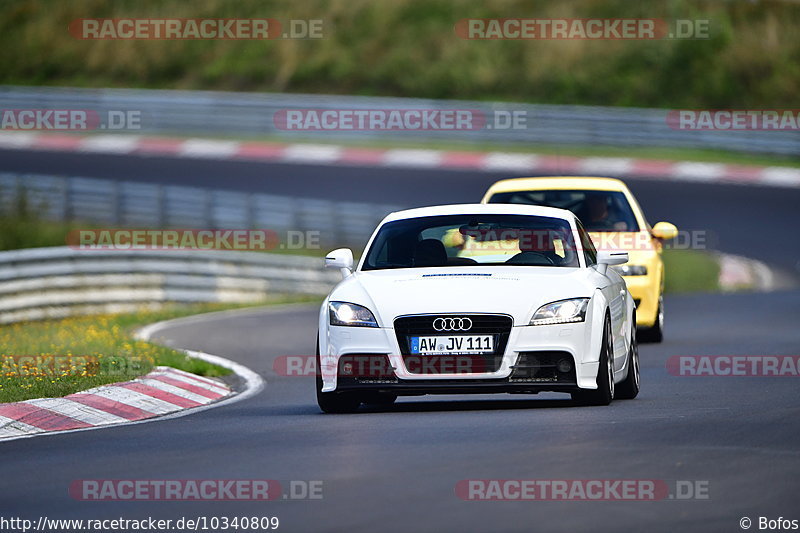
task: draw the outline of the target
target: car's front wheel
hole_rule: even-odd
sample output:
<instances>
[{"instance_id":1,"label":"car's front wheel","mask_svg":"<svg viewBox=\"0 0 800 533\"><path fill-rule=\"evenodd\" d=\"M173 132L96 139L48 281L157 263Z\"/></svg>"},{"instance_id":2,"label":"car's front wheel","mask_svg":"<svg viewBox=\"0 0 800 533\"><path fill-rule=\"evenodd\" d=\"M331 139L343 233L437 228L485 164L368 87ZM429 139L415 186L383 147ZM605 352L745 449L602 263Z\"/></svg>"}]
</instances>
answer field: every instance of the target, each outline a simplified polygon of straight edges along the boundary
<instances>
[{"instance_id":1,"label":"car's front wheel","mask_svg":"<svg viewBox=\"0 0 800 533\"><path fill-rule=\"evenodd\" d=\"M615 392L613 354L613 345L610 320L606 315L603 333L603 340L601 347L598 370L597 383L597 389L593 390L582 390L574 392L571 395L573 400L583 405L594 405L601 406L608 405L614 400Z\"/></svg>"},{"instance_id":2,"label":"car's front wheel","mask_svg":"<svg viewBox=\"0 0 800 533\"><path fill-rule=\"evenodd\" d=\"M318 406L325 413L336 414L356 412L362 401L353 393L343 392L339 393L335 392L322 392L322 388L321 363L319 351L319 344L317 340L316 357L316 394Z\"/></svg>"}]
</instances>

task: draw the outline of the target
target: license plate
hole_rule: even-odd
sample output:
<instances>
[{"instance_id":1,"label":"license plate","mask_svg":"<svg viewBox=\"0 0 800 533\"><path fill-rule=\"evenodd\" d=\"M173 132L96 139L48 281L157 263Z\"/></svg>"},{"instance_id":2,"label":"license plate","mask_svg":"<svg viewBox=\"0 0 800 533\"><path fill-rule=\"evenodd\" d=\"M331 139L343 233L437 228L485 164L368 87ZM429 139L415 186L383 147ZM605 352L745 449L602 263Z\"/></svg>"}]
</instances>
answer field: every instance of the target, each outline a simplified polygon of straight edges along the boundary
<instances>
[{"instance_id":1,"label":"license plate","mask_svg":"<svg viewBox=\"0 0 800 533\"><path fill-rule=\"evenodd\" d=\"M491 335L457 335L453 336L421 336L409 337L410 354L429 355L458 354L479 354L492 353L494 350L494 337Z\"/></svg>"}]
</instances>

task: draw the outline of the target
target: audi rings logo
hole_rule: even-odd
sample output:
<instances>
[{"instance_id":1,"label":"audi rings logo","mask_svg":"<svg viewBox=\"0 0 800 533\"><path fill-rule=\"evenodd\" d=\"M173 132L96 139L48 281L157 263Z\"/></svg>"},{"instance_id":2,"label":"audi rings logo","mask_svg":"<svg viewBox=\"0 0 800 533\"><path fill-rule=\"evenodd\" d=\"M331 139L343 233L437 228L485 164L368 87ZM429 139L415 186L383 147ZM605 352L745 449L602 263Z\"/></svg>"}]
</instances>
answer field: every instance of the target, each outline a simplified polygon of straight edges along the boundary
<instances>
[{"instance_id":1,"label":"audi rings logo","mask_svg":"<svg viewBox=\"0 0 800 533\"><path fill-rule=\"evenodd\" d=\"M433 322L433 328L437 331L467 331L471 329L473 324L471 319L466 317L446 317L448 318L438 317Z\"/></svg>"}]
</instances>

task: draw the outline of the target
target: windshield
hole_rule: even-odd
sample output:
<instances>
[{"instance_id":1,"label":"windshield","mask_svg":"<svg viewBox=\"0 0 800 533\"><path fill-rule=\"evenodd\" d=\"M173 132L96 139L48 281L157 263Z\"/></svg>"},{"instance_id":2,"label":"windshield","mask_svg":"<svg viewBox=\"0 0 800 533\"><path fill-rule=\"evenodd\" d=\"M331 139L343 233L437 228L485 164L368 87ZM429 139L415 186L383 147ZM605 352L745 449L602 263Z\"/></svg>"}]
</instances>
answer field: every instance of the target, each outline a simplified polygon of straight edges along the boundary
<instances>
[{"instance_id":1,"label":"windshield","mask_svg":"<svg viewBox=\"0 0 800 533\"><path fill-rule=\"evenodd\" d=\"M587 231L592 232L632 232L639 231L639 226L629 203L624 193L617 191L610 191L550 190L535 190L497 193L490 198L489 203L504 203L534 205L553 207L570 210L580 219Z\"/></svg>"},{"instance_id":2,"label":"windshield","mask_svg":"<svg viewBox=\"0 0 800 533\"><path fill-rule=\"evenodd\" d=\"M362 270L425 267L442 267L480 265L494 265L578 267L579 263L574 244L573 233L567 220L548 217L517 215L477 215L463 214L415 218L389 222L381 227L367 253Z\"/></svg>"}]
</instances>

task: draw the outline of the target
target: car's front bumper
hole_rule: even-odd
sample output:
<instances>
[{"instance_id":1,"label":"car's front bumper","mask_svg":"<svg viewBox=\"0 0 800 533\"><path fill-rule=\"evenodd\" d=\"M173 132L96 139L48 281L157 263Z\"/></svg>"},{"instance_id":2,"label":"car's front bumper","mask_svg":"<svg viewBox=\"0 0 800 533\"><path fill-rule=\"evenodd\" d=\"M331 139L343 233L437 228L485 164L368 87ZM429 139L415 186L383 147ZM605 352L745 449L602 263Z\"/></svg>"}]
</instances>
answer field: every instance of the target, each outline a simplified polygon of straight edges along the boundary
<instances>
[{"instance_id":1,"label":"car's front bumper","mask_svg":"<svg viewBox=\"0 0 800 533\"><path fill-rule=\"evenodd\" d=\"M657 318L659 301L663 287L663 262L659 253L655 251L628 250L630 258L628 265L641 265L647 268L647 275L623 276L628 290L635 302L637 327L648 328L653 326L656 322Z\"/></svg>"},{"instance_id":2,"label":"car's front bumper","mask_svg":"<svg viewBox=\"0 0 800 533\"><path fill-rule=\"evenodd\" d=\"M569 392L579 388L590 389L596 388L599 350L592 350L591 326L586 322L559 325L511 327L504 353L495 355L499 361L494 372L471 372L460 367L458 373L445 371L437 373L413 373L401 353L394 328L373 328L328 326L324 353L320 357L323 392L354 390L367 390L400 394L452 394L501 392L526 393L545 391ZM384 357L389 362L378 372L350 371L350 375L345 374L340 364L353 358ZM552 362L567 359L572 367L570 372L554 372ZM524 370L532 365L533 360L542 370ZM436 356L417 356L421 358Z\"/></svg>"},{"instance_id":3,"label":"car's front bumper","mask_svg":"<svg viewBox=\"0 0 800 533\"><path fill-rule=\"evenodd\" d=\"M652 327L655 323L657 318L658 304L661 291L660 288L660 281L655 278L655 274L650 274L643 276L623 276L629 292L634 300L636 308L637 327Z\"/></svg>"}]
</instances>

